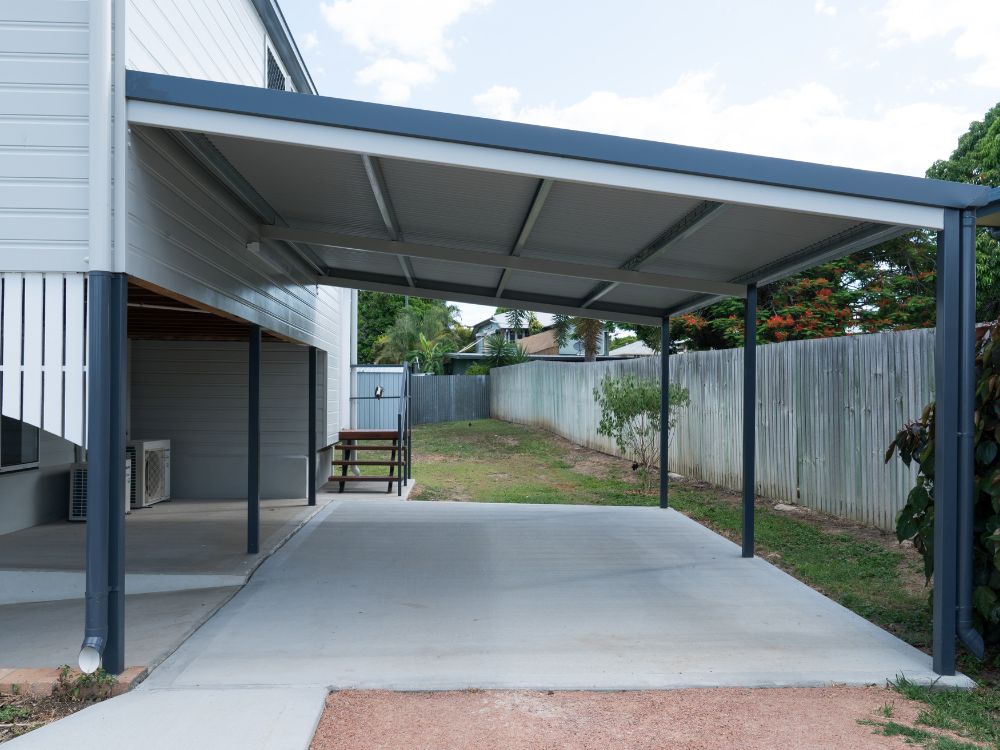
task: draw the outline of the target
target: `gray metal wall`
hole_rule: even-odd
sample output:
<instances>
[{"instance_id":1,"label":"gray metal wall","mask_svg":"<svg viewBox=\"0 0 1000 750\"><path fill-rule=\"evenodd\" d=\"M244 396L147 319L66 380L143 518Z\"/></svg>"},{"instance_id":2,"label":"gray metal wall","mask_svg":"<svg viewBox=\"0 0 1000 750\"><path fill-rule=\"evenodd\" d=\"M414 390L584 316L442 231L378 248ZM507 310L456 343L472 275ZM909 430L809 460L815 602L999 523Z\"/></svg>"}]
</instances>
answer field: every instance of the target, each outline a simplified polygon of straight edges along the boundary
<instances>
[{"instance_id":1,"label":"gray metal wall","mask_svg":"<svg viewBox=\"0 0 1000 750\"><path fill-rule=\"evenodd\" d=\"M421 424L490 418L490 376L449 375L441 376L424 375L412 377L412 424Z\"/></svg>"},{"instance_id":2,"label":"gray metal wall","mask_svg":"<svg viewBox=\"0 0 1000 750\"><path fill-rule=\"evenodd\" d=\"M134 341L130 348L130 439L171 439L172 494L178 498L243 498L246 494L247 408L247 344L236 342L200 342ZM261 355L261 492L265 498L300 498L306 495L307 461L308 357L306 348L281 342L263 343ZM320 460L320 472L329 476L329 465ZM323 411L323 401L319 398L318 411Z\"/></svg>"},{"instance_id":3,"label":"gray metal wall","mask_svg":"<svg viewBox=\"0 0 1000 750\"><path fill-rule=\"evenodd\" d=\"M903 422L917 418L933 396L933 329L767 345L758 348L757 493L776 500L796 503L890 530L916 474L897 461L883 465L885 448ZM690 389L691 403L681 414L670 444L670 470L734 490L741 489L742 349L679 354L671 358L671 380ZM659 379L658 356L619 362L579 363L532 362L491 371L491 411L495 418L541 426L583 445L610 453L618 453L612 441L597 434L599 412L591 394L604 376L628 373Z\"/></svg>"}]
</instances>

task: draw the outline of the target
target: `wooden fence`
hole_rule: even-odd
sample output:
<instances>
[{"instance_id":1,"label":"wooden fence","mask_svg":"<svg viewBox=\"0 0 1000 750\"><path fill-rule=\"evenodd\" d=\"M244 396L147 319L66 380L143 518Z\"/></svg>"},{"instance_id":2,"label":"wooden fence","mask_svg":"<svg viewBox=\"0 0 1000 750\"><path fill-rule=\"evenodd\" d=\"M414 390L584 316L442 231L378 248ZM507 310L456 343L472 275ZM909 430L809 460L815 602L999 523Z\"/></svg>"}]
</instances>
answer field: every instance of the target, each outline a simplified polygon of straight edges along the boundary
<instances>
[{"instance_id":1,"label":"wooden fence","mask_svg":"<svg viewBox=\"0 0 1000 750\"><path fill-rule=\"evenodd\" d=\"M769 498L810 507L890 530L916 475L897 460L883 464L884 451L900 425L919 416L933 396L933 329L767 345L758 347L757 492ZM670 440L670 470L737 491L741 488L742 382L742 349L677 354L671 357L671 381L689 388L691 403L681 414ZM492 370L491 411L494 418L540 426L583 445L610 453L618 453L612 441L597 434L599 414L592 392L604 376L631 373L659 380L658 356L619 362L579 363L534 362Z\"/></svg>"},{"instance_id":2,"label":"wooden fence","mask_svg":"<svg viewBox=\"0 0 1000 750\"><path fill-rule=\"evenodd\" d=\"M490 417L490 384L488 376L449 375L441 376L424 375L412 377L411 382L412 391L411 402L413 424L422 424L463 420L484 419Z\"/></svg>"}]
</instances>

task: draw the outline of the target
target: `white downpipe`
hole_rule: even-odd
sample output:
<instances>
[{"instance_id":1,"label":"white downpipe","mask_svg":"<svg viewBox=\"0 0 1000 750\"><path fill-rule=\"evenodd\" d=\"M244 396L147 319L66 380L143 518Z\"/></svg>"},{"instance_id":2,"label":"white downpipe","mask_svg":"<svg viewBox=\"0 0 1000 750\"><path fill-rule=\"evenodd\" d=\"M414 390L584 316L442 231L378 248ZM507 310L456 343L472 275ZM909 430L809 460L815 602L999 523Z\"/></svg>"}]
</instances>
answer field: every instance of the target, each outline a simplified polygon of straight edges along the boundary
<instances>
[{"instance_id":1,"label":"white downpipe","mask_svg":"<svg viewBox=\"0 0 1000 750\"><path fill-rule=\"evenodd\" d=\"M112 22L113 0L89 0L89 95L88 136L89 155L88 162L88 262L90 271L113 271L111 211L113 203L112 186L112 117L114 105L112 99Z\"/></svg>"},{"instance_id":2,"label":"white downpipe","mask_svg":"<svg viewBox=\"0 0 1000 750\"><path fill-rule=\"evenodd\" d=\"M129 133L126 104L126 74L128 27L127 14L127 0L112 0L114 8L113 61L114 91L113 112L114 176L114 220L113 265L115 271L124 272L127 253L128 229L128 169Z\"/></svg>"}]
</instances>

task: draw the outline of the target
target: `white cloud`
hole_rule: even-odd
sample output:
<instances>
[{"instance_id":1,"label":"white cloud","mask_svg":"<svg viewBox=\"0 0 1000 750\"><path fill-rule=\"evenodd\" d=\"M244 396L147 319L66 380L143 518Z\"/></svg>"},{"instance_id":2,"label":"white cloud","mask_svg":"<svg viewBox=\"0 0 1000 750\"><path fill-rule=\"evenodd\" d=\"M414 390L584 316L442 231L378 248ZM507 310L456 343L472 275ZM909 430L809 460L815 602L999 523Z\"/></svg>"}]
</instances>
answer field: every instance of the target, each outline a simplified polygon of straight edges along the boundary
<instances>
[{"instance_id":1,"label":"white cloud","mask_svg":"<svg viewBox=\"0 0 1000 750\"><path fill-rule=\"evenodd\" d=\"M990 88L1000 88L1000 44L997 40L997 30L1000 26L1000 4L991 0L949 0L945 3L938 0L889 0L882 13L884 21L883 32L890 46L898 46L905 43L918 43L942 36L954 36L952 50L958 59L977 62L978 66L965 78L969 83Z\"/></svg>"},{"instance_id":2,"label":"white cloud","mask_svg":"<svg viewBox=\"0 0 1000 750\"><path fill-rule=\"evenodd\" d=\"M833 16L837 14L837 7L823 0L816 0L814 7L815 14Z\"/></svg>"},{"instance_id":3,"label":"white cloud","mask_svg":"<svg viewBox=\"0 0 1000 750\"><path fill-rule=\"evenodd\" d=\"M934 160L949 154L975 114L959 108L930 103L916 103L886 109L868 117L851 113L847 102L826 86L815 82L783 90L748 103L727 102L712 73L701 72L684 75L673 86L650 95L628 97L612 92L594 92L579 101L563 106L553 104L534 106L521 105L518 89L496 85L473 99L480 112L490 117L682 144L908 174L921 175Z\"/></svg>"},{"instance_id":4,"label":"white cloud","mask_svg":"<svg viewBox=\"0 0 1000 750\"><path fill-rule=\"evenodd\" d=\"M463 15L489 5L493 0L435 0L431 2L417 2L413 0L335 0L330 3L321 3L321 10L328 24L341 35L343 39L369 59L369 65L357 73L356 80L363 85L376 85L383 100L399 103L409 100L413 86L430 83L441 73L453 69L450 54L456 42L449 32Z\"/></svg>"},{"instance_id":5,"label":"white cloud","mask_svg":"<svg viewBox=\"0 0 1000 750\"><path fill-rule=\"evenodd\" d=\"M319 42L318 34L314 31L308 31L302 37L302 47L304 51L309 51L318 46Z\"/></svg>"}]
</instances>

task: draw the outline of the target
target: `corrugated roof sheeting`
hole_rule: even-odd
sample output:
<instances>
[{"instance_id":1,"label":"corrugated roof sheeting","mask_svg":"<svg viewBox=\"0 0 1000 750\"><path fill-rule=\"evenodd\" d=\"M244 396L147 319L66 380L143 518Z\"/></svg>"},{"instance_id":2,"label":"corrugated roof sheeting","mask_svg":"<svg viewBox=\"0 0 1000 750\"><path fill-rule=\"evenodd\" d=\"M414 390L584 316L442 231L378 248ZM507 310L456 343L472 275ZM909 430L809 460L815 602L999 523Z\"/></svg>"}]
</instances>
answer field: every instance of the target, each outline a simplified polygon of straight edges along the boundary
<instances>
[{"instance_id":1,"label":"corrugated roof sheeting","mask_svg":"<svg viewBox=\"0 0 1000 750\"><path fill-rule=\"evenodd\" d=\"M597 265L617 267L639 251L678 219L698 204L698 200L583 184L557 183L553 187L522 254L538 257L584 261Z\"/></svg>"},{"instance_id":2,"label":"corrugated roof sheeting","mask_svg":"<svg viewBox=\"0 0 1000 750\"><path fill-rule=\"evenodd\" d=\"M316 253L332 268L337 268L361 271L368 273L381 273L398 276L402 274L401 268L398 258L392 255L372 253L346 249L314 246Z\"/></svg>"},{"instance_id":3,"label":"corrugated roof sheeting","mask_svg":"<svg viewBox=\"0 0 1000 750\"><path fill-rule=\"evenodd\" d=\"M392 200L402 233L406 241L505 253L512 248L534 195L538 181L533 178L422 163L383 159L381 163L386 185Z\"/></svg>"},{"instance_id":4,"label":"corrugated roof sheeting","mask_svg":"<svg viewBox=\"0 0 1000 750\"><path fill-rule=\"evenodd\" d=\"M410 258L418 284L422 281L437 281L467 284L480 287L495 288L500 278L500 270L487 267L414 258Z\"/></svg>"},{"instance_id":5,"label":"corrugated roof sheeting","mask_svg":"<svg viewBox=\"0 0 1000 750\"><path fill-rule=\"evenodd\" d=\"M761 208L741 206L727 206L722 213L688 238L677 243L645 265L644 270L663 273L676 273L725 280L736 278L775 260L826 239L856 225L855 221L798 213L782 212Z\"/></svg>"},{"instance_id":6,"label":"corrugated roof sheeting","mask_svg":"<svg viewBox=\"0 0 1000 750\"><path fill-rule=\"evenodd\" d=\"M581 279L518 271L510 273L506 289L512 293L519 291L537 294L552 294L558 296L577 298L582 298L597 282L585 279Z\"/></svg>"},{"instance_id":7,"label":"corrugated roof sheeting","mask_svg":"<svg viewBox=\"0 0 1000 750\"><path fill-rule=\"evenodd\" d=\"M661 313L695 296L696 293L680 290L660 289L623 284L615 287L593 304L598 308L602 305L631 305L656 309Z\"/></svg>"},{"instance_id":8,"label":"corrugated roof sheeting","mask_svg":"<svg viewBox=\"0 0 1000 750\"><path fill-rule=\"evenodd\" d=\"M233 138L214 136L210 139L224 156L279 214L290 223L306 222L334 227L338 230L382 238L388 237L365 172L361 158L353 154L281 144L255 142Z\"/></svg>"}]
</instances>

